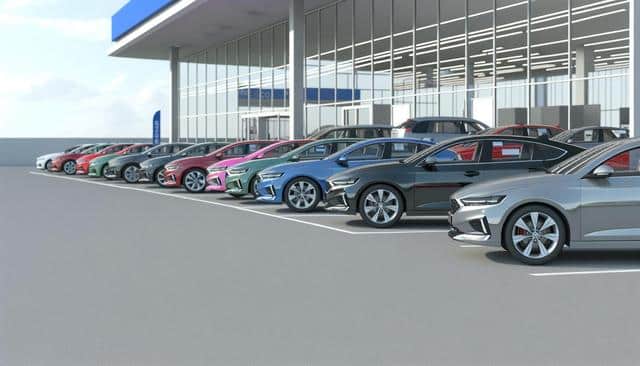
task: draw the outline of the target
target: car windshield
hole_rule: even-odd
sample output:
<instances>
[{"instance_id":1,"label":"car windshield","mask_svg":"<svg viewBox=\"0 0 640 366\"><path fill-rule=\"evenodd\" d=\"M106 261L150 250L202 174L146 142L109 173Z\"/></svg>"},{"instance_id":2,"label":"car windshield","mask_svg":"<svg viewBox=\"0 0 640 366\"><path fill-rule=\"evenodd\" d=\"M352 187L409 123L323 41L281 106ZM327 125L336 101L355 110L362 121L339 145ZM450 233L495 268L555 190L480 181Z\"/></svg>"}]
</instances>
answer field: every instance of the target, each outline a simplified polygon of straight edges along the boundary
<instances>
[{"instance_id":1,"label":"car windshield","mask_svg":"<svg viewBox=\"0 0 640 366\"><path fill-rule=\"evenodd\" d=\"M614 142L606 143L584 151L564 161L557 164L549 169L548 172L554 174L562 174L564 175L573 174L582 168L591 161L596 160L621 144L625 142L615 141Z\"/></svg>"},{"instance_id":2,"label":"car windshield","mask_svg":"<svg viewBox=\"0 0 640 366\"><path fill-rule=\"evenodd\" d=\"M573 133L569 130L565 131L564 131L558 134L553 137L553 140L560 141L564 141L568 139L571 135Z\"/></svg>"},{"instance_id":3,"label":"car windshield","mask_svg":"<svg viewBox=\"0 0 640 366\"><path fill-rule=\"evenodd\" d=\"M151 153L156 153L154 152L158 151L164 147L164 145L159 145L151 147L144 151L144 152Z\"/></svg>"},{"instance_id":4,"label":"car windshield","mask_svg":"<svg viewBox=\"0 0 640 366\"><path fill-rule=\"evenodd\" d=\"M425 158L440 150L446 150L446 148L442 149L445 145L449 147L454 146L445 141L434 145L413 155L408 157L400 162L404 164L411 164L420 161ZM447 141L454 141L459 140L459 138L455 138ZM465 140L463 141L473 142L478 140Z\"/></svg>"},{"instance_id":5,"label":"car windshield","mask_svg":"<svg viewBox=\"0 0 640 366\"><path fill-rule=\"evenodd\" d=\"M183 149L176 153L175 154L175 155L186 156L190 154L192 152L199 149L204 145L209 145L205 143L206 144L197 144L189 146Z\"/></svg>"},{"instance_id":6,"label":"car windshield","mask_svg":"<svg viewBox=\"0 0 640 366\"><path fill-rule=\"evenodd\" d=\"M332 128L337 127L333 125L326 125L320 127L309 134L308 139L316 139L322 135L327 131Z\"/></svg>"}]
</instances>

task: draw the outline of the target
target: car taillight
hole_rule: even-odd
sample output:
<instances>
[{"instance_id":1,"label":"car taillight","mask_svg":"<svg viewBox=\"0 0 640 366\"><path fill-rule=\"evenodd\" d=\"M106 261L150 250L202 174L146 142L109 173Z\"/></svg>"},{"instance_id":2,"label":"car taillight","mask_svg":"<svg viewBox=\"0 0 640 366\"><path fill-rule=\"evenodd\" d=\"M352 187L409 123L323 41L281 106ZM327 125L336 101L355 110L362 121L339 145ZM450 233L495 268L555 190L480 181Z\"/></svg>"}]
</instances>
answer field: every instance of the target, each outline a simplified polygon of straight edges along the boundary
<instances>
[{"instance_id":1,"label":"car taillight","mask_svg":"<svg viewBox=\"0 0 640 366\"><path fill-rule=\"evenodd\" d=\"M404 133L407 134L411 133L412 131L411 127L405 127L404 129Z\"/></svg>"}]
</instances>

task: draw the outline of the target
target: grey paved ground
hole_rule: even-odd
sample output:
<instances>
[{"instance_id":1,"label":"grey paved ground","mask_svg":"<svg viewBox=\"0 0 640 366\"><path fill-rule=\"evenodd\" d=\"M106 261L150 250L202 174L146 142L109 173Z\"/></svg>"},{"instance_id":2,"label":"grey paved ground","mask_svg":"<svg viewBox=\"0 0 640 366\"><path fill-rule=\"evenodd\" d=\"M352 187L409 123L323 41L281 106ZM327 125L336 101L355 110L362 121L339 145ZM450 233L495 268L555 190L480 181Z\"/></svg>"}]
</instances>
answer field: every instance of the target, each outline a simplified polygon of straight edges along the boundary
<instances>
[{"instance_id":1,"label":"grey paved ground","mask_svg":"<svg viewBox=\"0 0 640 366\"><path fill-rule=\"evenodd\" d=\"M640 252L569 252L551 266L533 268L517 264L499 250L463 247L447 239L444 222L435 220L413 220L389 234L362 227L354 218L319 212L307 217L291 215L281 207L228 199L223 195L188 195L180 191L162 190L145 184L108 186L88 183L105 181L82 178L74 180L31 174L27 168L0 168L0 365L521 365L597 365L638 364L640 357L640 273L628 273L535 277L531 273L640 268Z\"/></svg>"}]
</instances>

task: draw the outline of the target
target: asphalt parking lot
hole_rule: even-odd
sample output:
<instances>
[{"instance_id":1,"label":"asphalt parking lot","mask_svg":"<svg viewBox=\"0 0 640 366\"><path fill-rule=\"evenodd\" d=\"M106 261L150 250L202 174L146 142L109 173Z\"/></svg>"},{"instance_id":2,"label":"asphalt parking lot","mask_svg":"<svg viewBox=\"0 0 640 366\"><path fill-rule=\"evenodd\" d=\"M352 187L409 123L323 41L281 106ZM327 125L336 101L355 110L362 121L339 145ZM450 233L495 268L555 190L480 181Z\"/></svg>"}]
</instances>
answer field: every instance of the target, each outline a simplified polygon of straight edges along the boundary
<instances>
[{"instance_id":1,"label":"asphalt parking lot","mask_svg":"<svg viewBox=\"0 0 640 366\"><path fill-rule=\"evenodd\" d=\"M640 285L640 251L569 251L551 265L533 268L516 262L501 250L462 245L447 238L447 223L441 218L410 219L393 230L376 230L361 225L356 217L319 211L308 215L291 214L282 207L229 198L224 194L188 194L181 190L165 190L149 184L131 184L37 172L29 168L0 168L0 365L534 365L635 365L640 357Z\"/></svg>"}]
</instances>

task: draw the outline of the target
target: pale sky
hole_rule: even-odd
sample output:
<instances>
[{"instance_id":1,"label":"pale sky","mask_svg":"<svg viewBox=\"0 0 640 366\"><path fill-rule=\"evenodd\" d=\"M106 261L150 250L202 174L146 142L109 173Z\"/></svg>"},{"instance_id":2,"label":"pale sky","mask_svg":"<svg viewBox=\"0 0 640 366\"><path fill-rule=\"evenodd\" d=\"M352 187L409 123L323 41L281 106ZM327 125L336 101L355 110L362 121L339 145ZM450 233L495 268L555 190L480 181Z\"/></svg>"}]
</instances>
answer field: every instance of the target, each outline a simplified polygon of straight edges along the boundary
<instances>
[{"instance_id":1,"label":"pale sky","mask_svg":"<svg viewBox=\"0 0 640 366\"><path fill-rule=\"evenodd\" d=\"M127 0L0 0L0 137L151 137L152 114L159 109L163 112L162 135L167 138L169 131L168 115L169 97L169 62L118 58L106 56L110 45L110 18Z\"/></svg>"}]
</instances>

